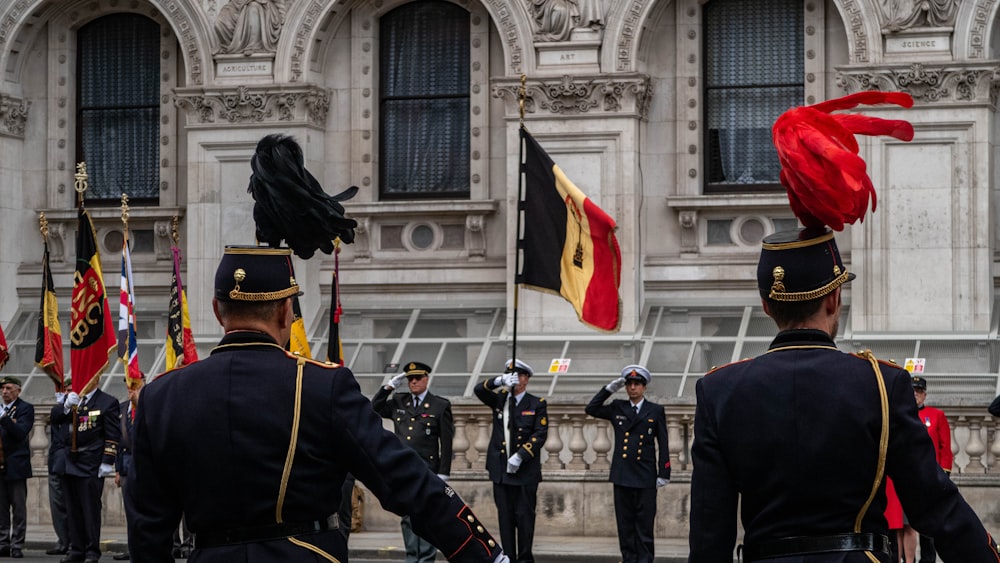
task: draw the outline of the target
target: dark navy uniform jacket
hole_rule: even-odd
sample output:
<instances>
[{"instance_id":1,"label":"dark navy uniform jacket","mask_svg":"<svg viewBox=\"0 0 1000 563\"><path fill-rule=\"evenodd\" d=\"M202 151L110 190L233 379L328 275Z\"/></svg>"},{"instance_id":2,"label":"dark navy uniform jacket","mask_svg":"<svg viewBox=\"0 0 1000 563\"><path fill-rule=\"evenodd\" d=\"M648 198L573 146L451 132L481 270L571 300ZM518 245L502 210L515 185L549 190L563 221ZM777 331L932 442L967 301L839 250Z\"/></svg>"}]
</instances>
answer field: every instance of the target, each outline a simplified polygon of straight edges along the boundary
<instances>
[{"instance_id":1,"label":"dark navy uniform jacket","mask_svg":"<svg viewBox=\"0 0 1000 563\"><path fill-rule=\"evenodd\" d=\"M872 363L867 358L840 352L827 334L819 330L792 330L779 333L765 355L714 370L698 381L694 439L690 532L690 563L731 563L737 532L735 515L740 502L746 544L794 536L826 535L855 532L854 522L875 485L882 421L880 393ZM936 460L930 437L919 420L909 373L891 363L878 362L887 392L889 428L885 472L892 479L911 526L933 537L940 557L948 563L996 563L1000 561L992 539ZM886 533L884 477L859 526L862 532ZM792 558L788 561L831 562L869 562L864 552Z\"/></svg>"},{"instance_id":2,"label":"dark navy uniform jacket","mask_svg":"<svg viewBox=\"0 0 1000 563\"><path fill-rule=\"evenodd\" d=\"M29 435L32 428L34 419L34 406L19 398L12 403L7 416L0 417L0 438L2 442L5 461L5 468L3 474L3 480L22 480L32 477L30 458Z\"/></svg>"},{"instance_id":3,"label":"dark navy uniform jacket","mask_svg":"<svg viewBox=\"0 0 1000 563\"><path fill-rule=\"evenodd\" d=\"M657 476L669 480L671 472L665 416L663 406L645 399L637 416L629 400L616 399L609 404L604 404L612 394L603 386L585 408L587 414L596 418L609 420L615 434L615 447L608 480L617 485L636 488L655 488Z\"/></svg>"},{"instance_id":4,"label":"dark navy uniform jacket","mask_svg":"<svg viewBox=\"0 0 1000 563\"><path fill-rule=\"evenodd\" d=\"M119 400L97 388L85 403L77 408L76 429L76 452L72 452L73 428L73 412L66 413L59 404L53 412L53 424L69 424L67 440L68 444L66 460L65 474L80 477L97 477L99 466L103 463L114 466L116 461L118 444L121 438Z\"/></svg>"},{"instance_id":5,"label":"dark navy uniform jacket","mask_svg":"<svg viewBox=\"0 0 1000 563\"><path fill-rule=\"evenodd\" d=\"M121 440L118 455L116 459L116 470L120 475L124 477L128 476L132 466L132 442L134 426L133 418L129 413L129 405L130 403L128 399L120 402L120 427L122 431Z\"/></svg>"},{"instance_id":6,"label":"dark navy uniform jacket","mask_svg":"<svg viewBox=\"0 0 1000 563\"><path fill-rule=\"evenodd\" d=\"M510 435L513 446L509 448L505 442L505 429L504 410L510 399L510 389L503 388L494 393L493 377L474 387L474 393L482 402L493 410L493 426L485 464L492 482L508 485L524 485L542 481L540 457L548 433L547 416L547 405L544 399L526 392L519 403L513 411ZM514 473L507 473L507 460L515 453L521 453L522 463L519 470Z\"/></svg>"},{"instance_id":7,"label":"dark navy uniform jacket","mask_svg":"<svg viewBox=\"0 0 1000 563\"><path fill-rule=\"evenodd\" d=\"M133 449L133 468L126 494L133 496L136 512L129 546L133 560L152 563L171 562L172 537L183 513L197 539L202 533L217 534L270 526L321 521L338 512L345 475L350 472L363 482L387 510L412 516L414 531L437 546L451 562L492 563L501 550L457 494L429 470L415 452L386 430L349 369L296 358L263 333L240 331L227 334L208 358L164 374L145 386L138 402ZM190 562L305 562L347 558L346 537L337 529L291 537L204 548L196 548ZM288 455L293 460L288 473L284 474ZM302 362L301 383L296 374Z\"/></svg>"},{"instance_id":8,"label":"dark navy uniform jacket","mask_svg":"<svg viewBox=\"0 0 1000 563\"><path fill-rule=\"evenodd\" d=\"M64 408L62 404L57 404L50 410L50 443L48 455L48 472L51 474L61 475L65 474L66 458L69 446L69 430L67 422L57 423L56 419L62 415Z\"/></svg>"},{"instance_id":9,"label":"dark navy uniform jacket","mask_svg":"<svg viewBox=\"0 0 1000 563\"><path fill-rule=\"evenodd\" d=\"M412 393L402 392L389 396L390 390L382 385L372 399L372 405L377 413L384 418L393 420L396 435L407 445L413 448L424 459L431 471L441 475L449 475L452 459L452 444L455 432L451 404L448 400L427 392L417 408L413 408Z\"/></svg>"}]
</instances>

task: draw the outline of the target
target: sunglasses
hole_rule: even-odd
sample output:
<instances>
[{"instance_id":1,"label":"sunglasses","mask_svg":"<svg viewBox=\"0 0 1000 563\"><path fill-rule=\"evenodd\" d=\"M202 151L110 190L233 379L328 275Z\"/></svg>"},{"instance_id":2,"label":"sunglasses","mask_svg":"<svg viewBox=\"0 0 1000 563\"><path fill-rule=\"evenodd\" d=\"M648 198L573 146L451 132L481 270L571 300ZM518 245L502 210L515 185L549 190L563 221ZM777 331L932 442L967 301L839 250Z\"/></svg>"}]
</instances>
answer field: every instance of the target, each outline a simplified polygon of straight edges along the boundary
<instances>
[{"instance_id":1,"label":"sunglasses","mask_svg":"<svg viewBox=\"0 0 1000 563\"><path fill-rule=\"evenodd\" d=\"M425 375L427 374L414 374L412 375L407 375L406 378L408 381L412 381L421 379L427 376Z\"/></svg>"}]
</instances>

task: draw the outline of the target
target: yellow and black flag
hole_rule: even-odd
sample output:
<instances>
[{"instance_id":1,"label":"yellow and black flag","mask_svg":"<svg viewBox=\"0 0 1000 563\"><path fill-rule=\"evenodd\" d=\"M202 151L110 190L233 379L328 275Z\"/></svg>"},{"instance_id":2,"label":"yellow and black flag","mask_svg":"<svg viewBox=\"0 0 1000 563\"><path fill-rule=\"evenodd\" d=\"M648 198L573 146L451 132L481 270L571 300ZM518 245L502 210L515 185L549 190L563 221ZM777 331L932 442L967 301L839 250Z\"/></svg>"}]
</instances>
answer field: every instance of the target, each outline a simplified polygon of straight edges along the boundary
<instances>
[{"instance_id":1,"label":"yellow and black flag","mask_svg":"<svg viewBox=\"0 0 1000 563\"><path fill-rule=\"evenodd\" d=\"M298 297L296 296L292 298L293 312L293 320L291 330L290 339L288 345L288 350L306 358L312 358L311 351L299 302Z\"/></svg>"},{"instance_id":2,"label":"yellow and black flag","mask_svg":"<svg viewBox=\"0 0 1000 563\"><path fill-rule=\"evenodd\" d=\"M72 383L72 391L82 395L95 388L101 375L109 364L109 354L117 349L117 336L110 312L94 228L88 213L81 207L78 214L78 227L76 243L76 266L71 311L70 352Z\"/></svg>"},{"instance_id":3,"label":"yellow and black flag","mask_svg":"<svg viewBox=\"0 0 1000 563\"><path fill-rule=\"evenodd\" d=\"M64 362L61 331L58 315L58 306L50 266L50 257L47 239L44 243L43 266L43 283L36 339L35 364L45 372L52 380L58 390L62 390L64 385Z\"/></svg>"},{"instance_id":4,"label":"yellow and black flag","mask_svg":"<svg viewBox=\"0 0 1000 563\"><path fill-rule=\"evenodd\" d=\"M560 295L573 305L580 320L585 324L599 330L613 332L619 330L621 321L620 277L621 255L615 234L616 222L575 186L522 125L521 134L525 156L524 165L523 238L518 242L523 258L521 271L516 275L516 282L530 288Z\"/></svg>"},{"instance_id":5,"label":"yellow and black flag","mask_svg":"<svg viewBox=\"0 0 1000 563\"><path fill-rule=\"evenodd\" d=\"M170 301L168 311L165 370L171 370L181 366L190 364L198 360L198 353L194 340L191 326L186 293L182 283L180 268L180 251L176 245L170 247L173 255L173 273L171 282Z\"/></svg>"}]
</instances>

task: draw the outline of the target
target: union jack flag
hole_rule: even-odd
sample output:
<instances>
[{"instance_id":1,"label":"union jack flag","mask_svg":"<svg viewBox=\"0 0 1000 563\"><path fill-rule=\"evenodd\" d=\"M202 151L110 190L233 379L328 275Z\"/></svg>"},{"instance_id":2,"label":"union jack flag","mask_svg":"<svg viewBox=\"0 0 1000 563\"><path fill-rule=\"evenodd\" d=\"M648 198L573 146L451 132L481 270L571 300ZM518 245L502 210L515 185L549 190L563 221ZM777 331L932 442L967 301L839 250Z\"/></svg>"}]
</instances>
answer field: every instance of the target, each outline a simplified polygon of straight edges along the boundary
<instances>
[{"instance_id":1,"label":"union jack flag","mask_svg":"<svg viewBox=\"0 0 1000 563\"><path fill-rule=\"evenodd\" d=\"M118 357L126 366L126 381L129 388L134 388L142 384L142 376L138 360L138 348L136 339L134 289L130 253L127 239L123 242L118 333Z\"/></svg>"}]
</instances>

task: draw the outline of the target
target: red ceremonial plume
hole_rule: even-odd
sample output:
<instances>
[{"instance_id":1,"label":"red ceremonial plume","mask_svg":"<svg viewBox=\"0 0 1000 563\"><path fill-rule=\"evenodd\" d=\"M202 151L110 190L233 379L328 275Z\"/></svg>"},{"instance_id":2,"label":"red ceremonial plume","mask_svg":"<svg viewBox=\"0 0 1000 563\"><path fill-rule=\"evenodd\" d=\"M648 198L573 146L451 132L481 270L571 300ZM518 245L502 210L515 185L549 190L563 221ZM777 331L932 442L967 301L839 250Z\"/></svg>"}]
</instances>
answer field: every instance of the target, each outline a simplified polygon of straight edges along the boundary
<instances>
[{"instance_id":1,"label":"red ceremonial plume","mask_svg":"<svg viewBox=\"0 0 1000 563\"><path fill-rule=\"evenodd\" d=\"M864 219L870 196L872 212L876 207L876 195L864 162L859 155L859 147L854 135L887 135L903 141L910 141L914 134L912 124L903 120L889 120L857 114L831 114L832 111L850 109L860 105L894 104L907 108L913 107L913 99L908 93L865 91L812 105L789 109L778 118L772 128L772 137L781 164L780 181L786 188L791 208L805 228L828 226L839 232L845 225Z\"/></svg>"}]
</instances>

